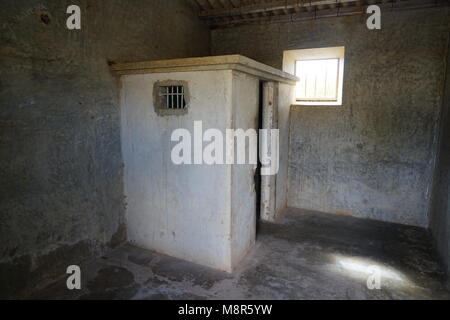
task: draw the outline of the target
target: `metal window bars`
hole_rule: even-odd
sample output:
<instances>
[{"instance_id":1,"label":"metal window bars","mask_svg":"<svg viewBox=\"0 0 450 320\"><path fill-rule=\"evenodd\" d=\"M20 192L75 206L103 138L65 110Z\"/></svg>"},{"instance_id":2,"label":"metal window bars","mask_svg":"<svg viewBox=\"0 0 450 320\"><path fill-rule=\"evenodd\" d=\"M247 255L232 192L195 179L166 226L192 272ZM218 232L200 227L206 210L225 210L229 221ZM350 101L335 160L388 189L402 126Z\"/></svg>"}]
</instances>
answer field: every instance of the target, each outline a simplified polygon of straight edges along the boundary
<instances>
[{"instance_id":1,"label":"metal window bars","mask_svg":"<svg viewBox=\"0 0 450 320\"><path fill-rule=\"evenodd\" d=\"M184 94L184 87L182 86L163 86L165 87L161 87L161 91L163 106L167 109L185 109L186 105Z\"/></svg>"}]
</instances>

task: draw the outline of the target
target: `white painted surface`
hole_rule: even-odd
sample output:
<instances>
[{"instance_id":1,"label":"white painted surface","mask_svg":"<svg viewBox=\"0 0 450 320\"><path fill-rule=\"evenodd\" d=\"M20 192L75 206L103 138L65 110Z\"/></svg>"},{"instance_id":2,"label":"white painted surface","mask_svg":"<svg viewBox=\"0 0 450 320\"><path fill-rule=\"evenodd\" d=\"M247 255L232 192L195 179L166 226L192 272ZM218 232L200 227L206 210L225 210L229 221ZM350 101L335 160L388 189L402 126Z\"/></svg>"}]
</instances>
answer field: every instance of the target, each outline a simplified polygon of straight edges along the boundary
<instances>
[{"instance_id":1,"label":"white painted surface","mask_svg":"<svg viewBox=\"0 0 450 320\"><path fill-rule=\"evenodd\" d=\"M248 74L268 81L274 81L293 84L294 85L299 79L291 74L261 63L241 55L223 55L221 56L215 56L173 59L166 60L146 61L114 64L112 68L118 75L135 74L160 73L199 71L224 70L233 70Z\"/></svg>"},{"instance_id":2,"label":"white painted surface","mask_svg":"<svg viewBox=\"0 0 450 320\"><path fill-rule=\"evenodd\" d=\"M258 119L259 80L257 76L234 70L217 70L213 71L193 71L123 75L121 90L122 152L125 165L124 172L124 181L127 206L126 213L128 240L138 246L196 263L231 272L254 243L256 224L256 199L253 165L174 165L170 157L171 151L176 142L171 142L171 134L175 129L184 128L193 133L194 121L202 120L204 131L215 127L223 132L230 128L257 129ZM158 116L153 105L153 83L165 80L179 80L188 82L190 97L188 113L183 115ZM281 161L279 170L284 170L288 164ZM286 185L279 187L281 195ZM290 108L286 105L283 110Z\"/></svg>"},{"instance_id":3,"label":"white painted surface","mask_svg":"<svg viewBox=\"0 0 450 320\"><path fill-rule=\"evenodd\" d=\"M256 196L254 173L255 175L256 165L246 164L244 165L233 165L231 177L231 228L232 232L231 245L232 263L234 267L255 243L256 227ZM251 129L258 130L259 96L259 79L255 77L238 72L233 72L233 105L232 128L236 129L240 128L244 130ZM246 155L248 156L248 143L247 145Z\"/></svg>"},{"instance_id":4,"label":"white painted surface","mask_svg":"<svg viewBox=\"0 0 450 320\"><path fill-rule=\"evenodd\" d=\"M232 75L231 71L188 72L163 74L130 75L122 77L122 146L125 165L125 192L128 204L126 213L129 241L141 247L226 271L231 271L230 244L230 209L231 167L227 165L174 165L170 158L171 149L176 143L170 140L172 131L178 128L185 128L192 132L195 120L203 120L203 130L214 128L225 130L231 118L231 97ZM188 82L191 97L188 114L180 116L157 116L154 110L152 94L153 83L159 80L183 80Z\"/></svg>"}]
</instances>

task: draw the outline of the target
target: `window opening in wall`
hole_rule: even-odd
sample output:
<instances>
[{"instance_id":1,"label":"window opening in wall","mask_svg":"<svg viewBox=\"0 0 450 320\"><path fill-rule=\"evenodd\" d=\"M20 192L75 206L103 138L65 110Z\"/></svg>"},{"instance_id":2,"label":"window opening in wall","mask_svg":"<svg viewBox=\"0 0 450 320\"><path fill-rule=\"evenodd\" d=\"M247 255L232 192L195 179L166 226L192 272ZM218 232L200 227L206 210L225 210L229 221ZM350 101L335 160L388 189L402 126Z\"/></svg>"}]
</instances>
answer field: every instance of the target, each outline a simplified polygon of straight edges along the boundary
<instances>
[{"instance_id":1,"label":"window opening in wall","mask_svg":"<svg viewBox=\"0 0 450 320\"><path fill-rule=\"evenodd\" d=\"M300 80L296 87L296 99L299 101L337 101L338 95L338 85L339 63L339 59L319 59L315 60L300 60L296 61L296 70L295 74Z\"/></svg>"},{"instance_id":2,"label":"window opening in wall","mask_svg":"<svg viewBox=\"0 0 450 320\"><path fill-rule=\"evenodd\" d=\"M183 109L186 107L186 103L184 95L184 87L182 86L163 86L159 87L159 92L162 97L162 108L171 109Z\"/></svg>"},{"instance_id":3,"label":"window opening in wall","mask_svg":"<svg viewBox=\"0 0 450 320\"><path fill-rule=\"evenodd\" d=\"M324 48L293 50L284 51L283 60L283 70L295 75L299 78L295 90L295 99L294 104L309 105L341 105L343 92L344 57L345 51L345 47L330 47Z\"/></svg>"},{"instance_id":4,"label":"window opening in wall","mask_svg":"<svg viewBox=\"0 0 450 320\"><path fill-rule=\"evenodd\" d=\"M155 111L158 115L162 116L179 115L187 114L189 106L190 95L189 94L188 82L181 80L162 80L154 83L153 90L153 99Z\"/></svg>"}]
</instances>

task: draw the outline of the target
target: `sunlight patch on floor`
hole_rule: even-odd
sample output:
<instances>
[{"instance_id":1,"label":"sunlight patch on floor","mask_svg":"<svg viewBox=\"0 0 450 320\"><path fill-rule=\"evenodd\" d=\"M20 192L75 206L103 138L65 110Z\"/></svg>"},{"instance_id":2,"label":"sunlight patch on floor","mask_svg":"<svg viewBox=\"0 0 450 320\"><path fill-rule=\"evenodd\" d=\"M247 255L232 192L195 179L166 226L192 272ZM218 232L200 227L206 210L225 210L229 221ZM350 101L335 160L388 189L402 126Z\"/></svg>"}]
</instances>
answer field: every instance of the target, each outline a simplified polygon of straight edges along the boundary
<instances>
[{"instance_id":1,"label":"sunlight patch on floor","mask_svg":"<svg viewBox=\"0 0 450 320\"><path fill-rule=\"evenodd\" d=\"M367 282L372 281L372 283L377 281L378 278L381 283L387 280L391 283L395 282L396 285L405 286L411 286L411 281L401 272L392 267L369 258L361 257L347 256L339 254L332 254L331 257L334 264L338 266L341 271L346 275L356 279L361 279Z\"/></svg>"}]
</instances>

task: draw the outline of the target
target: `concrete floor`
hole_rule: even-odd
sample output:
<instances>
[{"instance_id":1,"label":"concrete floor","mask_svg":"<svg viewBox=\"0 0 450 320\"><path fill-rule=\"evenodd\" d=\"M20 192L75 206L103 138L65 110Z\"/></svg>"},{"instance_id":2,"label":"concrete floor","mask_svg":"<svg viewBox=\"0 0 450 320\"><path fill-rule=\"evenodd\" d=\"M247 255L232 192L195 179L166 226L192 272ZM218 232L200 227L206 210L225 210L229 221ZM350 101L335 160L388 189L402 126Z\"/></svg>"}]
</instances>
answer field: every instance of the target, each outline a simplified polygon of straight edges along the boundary
<instances>
[{"instance_id":1,"label":"concrete floor","mask_svg":"<svg viewBox=\"0 0 450 320\"><path fill-rule=\"evenodd\" d=\"M291 209L287 209L277 223L263 223L260 227L256 246L232 275L127 245L123 245L103 257L82 263L82 290L70 291L66 289L64 275L59 281L37 290L31 298L44 299L450 299L450 294L443 286L444 273L434 257L429 236L425 230L418 228L348 217ZM381 274L381 289L368 290L366 283L370 273L369 266L378 266Z\"/></svg>"}]
</instances>

